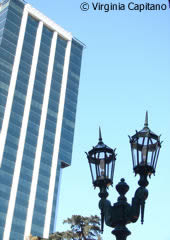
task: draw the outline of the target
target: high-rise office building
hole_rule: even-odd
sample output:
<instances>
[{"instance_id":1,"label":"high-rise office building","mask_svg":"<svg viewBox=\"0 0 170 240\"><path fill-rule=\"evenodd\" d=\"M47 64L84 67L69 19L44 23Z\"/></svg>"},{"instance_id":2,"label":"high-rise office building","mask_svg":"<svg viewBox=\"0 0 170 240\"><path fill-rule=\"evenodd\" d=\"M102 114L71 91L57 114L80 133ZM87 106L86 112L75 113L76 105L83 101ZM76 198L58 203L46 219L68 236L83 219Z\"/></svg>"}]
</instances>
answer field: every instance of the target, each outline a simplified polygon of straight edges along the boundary
<instances>
[{"instance_id":1,"label":"high-rise office building","mask_svg":"<svg viewBox=\"0 0 170 240\"><path fill-rule=\"evenodd\" d=\"M80 72L83 44L78 41L68 32L52 21L30 5L20 0L3 0L0 5L0 240L22 240L27 236L31 234L41 236L47 238L50 232L53 232L57 196L59 181L60 169L70 165L71 160L74 130Z\"/></svg>"}]
</instances>

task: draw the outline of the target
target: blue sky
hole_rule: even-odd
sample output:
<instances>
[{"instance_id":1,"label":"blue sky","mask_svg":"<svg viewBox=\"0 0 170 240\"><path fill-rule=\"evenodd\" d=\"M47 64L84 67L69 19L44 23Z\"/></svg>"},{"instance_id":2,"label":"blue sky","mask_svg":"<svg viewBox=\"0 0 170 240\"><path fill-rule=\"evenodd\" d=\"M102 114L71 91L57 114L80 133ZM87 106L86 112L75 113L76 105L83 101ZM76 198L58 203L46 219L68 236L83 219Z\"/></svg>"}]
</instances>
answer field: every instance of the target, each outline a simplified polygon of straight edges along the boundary
<instances>
[{"instance_id":1,"label":"blue sky","mask_svg":"<svg viewBox=\"0 0 170 240\"><path fill-rule=\"evenodd\" d=\"M93 190L88 163L84 152L90 150L98 141L98 128L101 126L104 143L113 148L117 148L117 158L114 177L114 187L109 189L109 199L113 202L117 201L117 194L115 186L123 176L130 187L127 197L130 203L137 186L138 177L134 177L128 135L133 135L136 129L140 131L143 127L146 109L149 113L149 128L158 134L162 134L163 145L160 154L155 176L149 180L149 196L146 203L144 225L140 225L140 220L136 223L127 226L132 233L128 240L141 240L145 239L164 240L170 240L169 218L170 214L169 200L170 196L170 160L170 112L169 108L170 102L170 9L163 11L131 11L127 9L123 11L111 11L107 12L90 9L86 12L80 11L80 5L84 0L69 1L65 0L52 0L48 1L38 0L29 0L28 2L64 28L69 31L86 45L83 56L76 123L73 154L71 167L63 170L58 214L57 231L63 230L62 221L73 214L81 214L85 216L100 214L98 207L98 190ZM112 229L105 226L105 231L103 235L103 240L114 239L111 233ZM168 0L161 1L149 0L150 3L168 4ZM145 0L136 0L135 3L145 3ZM118 1L127 5L129 0ZM112 2L101 0L101 4ZM87 0L91 8L92 0Z\"/></svg>"}]
</instances>

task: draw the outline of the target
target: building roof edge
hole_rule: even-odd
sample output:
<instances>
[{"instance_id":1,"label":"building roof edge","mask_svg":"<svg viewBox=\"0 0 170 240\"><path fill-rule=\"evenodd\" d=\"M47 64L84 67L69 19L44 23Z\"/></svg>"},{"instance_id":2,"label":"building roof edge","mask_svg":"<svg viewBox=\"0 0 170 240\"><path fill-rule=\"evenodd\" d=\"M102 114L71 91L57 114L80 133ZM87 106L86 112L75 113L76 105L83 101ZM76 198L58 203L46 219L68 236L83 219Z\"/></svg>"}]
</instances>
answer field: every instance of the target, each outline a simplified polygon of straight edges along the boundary
<instances>
[{"instance_id":1,"label":"building roof edge","mask_svg":"<svg viewBox=\"0 0 170 240\"><path fill-rule=\"evenodd\" d=\"M26 10L34 17L41 21L51 29L54 31L58 32L59 34L60 35L67 39L68 40L72 40L72 35L71 33L67 31L48 17L38 10L30 5L31 4L26 3L25 6Z\"/></svg>"},{"instance_id":2,"label":"building roof edge","mask_svg":"<svg viewBox=\"0 0 170 240\"><path fill-rule=\"evenodd\" d=\"M86 47L86 45L81 41L77 38L73 36L73 39L80 44L83 48L84 50Z\"/></svg>"}]
</instances>

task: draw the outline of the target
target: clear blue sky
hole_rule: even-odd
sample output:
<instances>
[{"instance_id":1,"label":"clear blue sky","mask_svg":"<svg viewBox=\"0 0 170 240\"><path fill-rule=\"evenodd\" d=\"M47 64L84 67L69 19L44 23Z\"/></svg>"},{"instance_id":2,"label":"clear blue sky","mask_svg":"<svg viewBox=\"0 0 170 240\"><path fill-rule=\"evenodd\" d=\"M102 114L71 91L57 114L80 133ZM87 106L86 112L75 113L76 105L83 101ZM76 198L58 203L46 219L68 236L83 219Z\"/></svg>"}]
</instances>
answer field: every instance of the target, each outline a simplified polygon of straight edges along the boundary
<instances>
[{"instance_id":1,"label":"clear blue sky","mask_svg":"<svg viewBox=\"0 0 170 240\"><path fill-rule=\"evenodd\" d=\"M28 2L82 41L87 47L84 51L82 65L75 133L72 166L63 170L59 207L57 230L61 231L63 227L62 221L73 214L81 214L85 216L100 214L98 207L98 189L94 190L92 186L90 172L86 157L84 152L90 150L98 141L98 127L101 126L104 142L109 146L117 149L117 158L114 179L114 187L109 189L109 199L114 203L117 199L117 194L114 188L122 176L130 186L127 196L130 203L137 186L138 177L134 177L128 135L133 135L136 129L141 130L144 124L145 110L149 111L149 126L156 134L162 134L163 145L160 154L156 174L149 181L149 195L146 205L144 226L139 223L127 225L132 234L128 240L146 240L150 239L159 240L170 240L170 229L169 225L170 209L169 201L170 197L170 95L170 9L163 11L145 11L141 12L128 10L107 12L90 9L86 12L80 11L80 4L85 0L52 0L48 1L40 0L29 0ZM104 240L114 239L111 233L111 228L106 227L103 236ZM161 1L149 0L150 3L163 3L168 5L168 0ZM145 0L136 0L135 3L145 3ZM90 8L93 0L88 0ZM123 0L126 5L131 1ZM106 1L101 0L101 3L111 3Z\"/></svg>"}]
</instances>

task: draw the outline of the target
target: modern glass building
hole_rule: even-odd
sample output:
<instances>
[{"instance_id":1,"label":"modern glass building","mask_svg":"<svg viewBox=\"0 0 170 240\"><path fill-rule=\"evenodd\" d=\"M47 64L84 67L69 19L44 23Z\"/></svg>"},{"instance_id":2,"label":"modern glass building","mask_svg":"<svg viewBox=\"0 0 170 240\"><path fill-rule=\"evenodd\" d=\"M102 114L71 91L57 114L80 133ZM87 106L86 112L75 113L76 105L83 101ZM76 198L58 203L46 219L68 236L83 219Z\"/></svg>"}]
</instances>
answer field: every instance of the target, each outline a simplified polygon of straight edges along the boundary
<instances>
[{"instance_id":1,"label":"modern glass building","mask_svg":"<svg viewBox=\"0 0 170 240\"><path fill-rule=\"evenodd\" d=\"M60 172L61 168L67 167L71 164L71 160L74 130L80 73L83 45L65 30L28 4L20 0L6 0L0 3L0 240L22 240L31 234L47 238L49 233L53 232L55 213Z\"/></svg>"}]
</instances>

